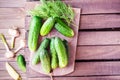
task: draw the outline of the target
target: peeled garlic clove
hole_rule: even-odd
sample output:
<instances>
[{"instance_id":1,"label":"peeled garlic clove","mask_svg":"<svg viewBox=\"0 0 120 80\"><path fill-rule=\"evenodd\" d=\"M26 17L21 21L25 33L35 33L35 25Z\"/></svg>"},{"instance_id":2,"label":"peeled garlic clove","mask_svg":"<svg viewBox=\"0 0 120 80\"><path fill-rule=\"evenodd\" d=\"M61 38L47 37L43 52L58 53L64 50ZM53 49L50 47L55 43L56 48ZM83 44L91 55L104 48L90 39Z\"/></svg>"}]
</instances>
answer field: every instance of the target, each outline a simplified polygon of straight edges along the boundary
<instances>
[{"instance_id":1,"label":"peeled garlic clove","mask_svg":"<svg viewBox=\"0 0 120 80\"><path fill-rule=\"evenodd\" d=\"M19 31L16 29L9 29L8 31L10 35L16 37L20 35Z\"/></svg>"},{"instance_id":2,"label":"peeled garlic clove","mask_svg":"<svg viewBox=\"0 0 120 80\"><path fill-rule=\"evenodd\" d=\"M12 58L16 55L11 51L9 51L5 53L5 57L8 58Z\"/></svg>"}]
</instances>

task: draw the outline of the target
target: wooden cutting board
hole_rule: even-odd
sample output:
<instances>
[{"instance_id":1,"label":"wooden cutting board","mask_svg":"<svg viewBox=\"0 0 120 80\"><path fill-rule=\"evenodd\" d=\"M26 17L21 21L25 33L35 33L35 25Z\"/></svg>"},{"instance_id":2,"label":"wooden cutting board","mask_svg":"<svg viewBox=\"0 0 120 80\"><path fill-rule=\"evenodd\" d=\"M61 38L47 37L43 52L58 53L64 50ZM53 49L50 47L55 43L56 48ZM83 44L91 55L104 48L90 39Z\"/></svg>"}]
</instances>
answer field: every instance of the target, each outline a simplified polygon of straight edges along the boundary
<instances>
[{"instance_id":1,"label":"wooden cutting board","mask_svg":"<svg viewBox=\"0 0 120 80\"><path fill-rule=\"evenodd\" d=\"M69 62L67 67L60 69L62 68L58 68L54 70L53 69L52 75L57 76L65 75L73 72L74 71L75 63L76 50L77 46L78 32L80 19L80 15L81 9L77 8L75 8L73 9L75 13L74 24L78 26L71 26L74 31L75 34L74 37L70 38L66 37L62 35L57 31L54 29L46 36L44 37L40 37L41 39L40 38L41 42L44 38L48 37L47 38L55 37L55 36L59 37L63 39L66 39L68 41L69 49ZM41 63L40 63L36 65L32 65L31 62L31 61L33 57L34 53L30 53L30 51L28 50L26 51L30 54L29 59L30 60L29 64L30 68L37 72L44 74L45 74L41 67ZM29 3L26 3L26 10L29 10L33 8L37 3L33 2ZM29 23L30 25L29 21L30 23L30 18L27 18L26 21L26 30L29 29Z\"/></svg>"}]
</instances>

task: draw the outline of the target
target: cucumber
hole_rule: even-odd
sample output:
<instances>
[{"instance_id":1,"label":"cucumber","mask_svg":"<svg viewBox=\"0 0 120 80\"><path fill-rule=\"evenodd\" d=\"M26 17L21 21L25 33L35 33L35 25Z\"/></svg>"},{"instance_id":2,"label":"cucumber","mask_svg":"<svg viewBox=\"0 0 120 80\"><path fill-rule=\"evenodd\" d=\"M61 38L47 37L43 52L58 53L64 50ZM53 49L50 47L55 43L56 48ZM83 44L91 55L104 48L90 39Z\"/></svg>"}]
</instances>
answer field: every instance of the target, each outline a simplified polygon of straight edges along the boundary
<instances>
[{"instance_id":1,"label":"cucumber","mask_svg":"<svg viewBox=\"0 0 120 80\"><path fill-rule=\"evenodd\" d=\"M51 30L53 28L55 21L56 20L52 17L51 17L47 19L42 26L40 31L40 35L43 36L47 35Z\"/></svg>"},{"instance_id":2,"label":"cucumber","mask_svg":"<svg viewBox=\"0 0 120 80\"><path fill-rule=\"evenodd\" d=\"M57 53L59 62L59 67L62 68L66 67L68 64L68 57L67 52L65 46L63 42L59 37L55 37L55 49Z\"/></svg>"},{"instance_id":3,"label":"cucumber","mask_svg":"<svg viewBox=\"0 0 120 80\"><path fill-rule=\"evenodd\" d=\"M55 18L56 22L55 27L55 29L63 35L67 37L73 37L74 35L74 31L66 24L59 18Z\"/></svg>"},{"instance_id":4,"label":"cucumber","mask_svg":"<svg viewBox=\"0 0 120 80\"><path fill-rule=\"evenodd\" d=\"M32 65L35 65L39 63L40 62L40 58L39 53L35 53L32 59Z\"/></svg>"},{"instance_id":5,"label":"cucumber","mask_svg":"<svg viewBox=\"0 0 120 80\"><path fill-rule=\"evenodd\" d=\"M43 49L42 50L40 53L41 65L44 72L48 74L48 72L49 74L51 70L50 57L50 56L47 50Z\"/></svg>"},{"instance_id":6,"label":"cucumber","mask_svg":"<svg viewBox=\"0 0 120 80\"><path fill-rule=\"evenodd\" d=\"M31 21L29 30L28 41L28 46L30 51L35 52L36 51L38 46L39 32L42 25L42 19L40 17L34 16L33 16Z\"/></svg>"},{"instance_id":7,"label":"cucumber","mask_svg":"<svg viewBox=\"0 0 120 80\"><path fill-rule=\"evenodd\" d=\"M35 65L39 63L40 61L40 54L39 54L42 49L46 49L48 46L50 42L50 39L46 38L41 42L41 43L38 49L35 53L32 59L32 65Z\"/></svg>"},{"instance_id":8,"label":"cucumber","mask_svg":"<svg viewBox=\"0 0 120 80\"><path fill-rule=\"evenodd\" d=\"M65 46L68 57L69 55L69 49L67 40L64 39L63 42Z\"/></svg>"},{"instance_id":9,"label":"cucumber","mask_svg":"<svg viewBox=\"0 0 120 80\"><path fill-rule=\"evenodd\" d=\"M24 56L20 54L20 55L17 56L17 63L19 68L24 72L26 72L26 62Z\"/></svg>"},{"instance_id":10,"label":"cucumber","mask_svg":"<svg viewBox=\"0 0 120 80\"><path fill-rule=\"evenodd\" d=\"M59 65L58 64L58 60L57 53L55 49L55 43L54 45L55 40L54 36L52 39L51 37L50 47L51 59L51 67L52 69L56 69Z\"/></svg>"}]
</instances>

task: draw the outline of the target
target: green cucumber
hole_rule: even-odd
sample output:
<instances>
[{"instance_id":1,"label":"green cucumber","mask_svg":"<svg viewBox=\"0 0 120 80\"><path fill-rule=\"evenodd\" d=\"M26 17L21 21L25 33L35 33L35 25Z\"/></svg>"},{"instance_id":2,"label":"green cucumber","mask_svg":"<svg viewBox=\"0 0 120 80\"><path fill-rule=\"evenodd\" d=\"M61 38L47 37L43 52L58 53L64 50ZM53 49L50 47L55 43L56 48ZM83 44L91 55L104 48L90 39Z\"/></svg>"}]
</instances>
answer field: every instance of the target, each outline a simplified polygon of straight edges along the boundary
<instances>
[{"instance_id":1,"label":"green cucumber","mask_svg":"<svg viewBox=\"0 0 120 80\"><path fill-rule=\"evenodd\" d=\"M53 28L55 21L56 20L52 17L51 17L47 19L42 26L40 31L40 35L43 36L47 35L51 30Z\"/></svg>"},{"instance_id":2,"label":"green cucumber","mask_svg":"<svg viewBox=\"0 0 120 80\"><path fill-rule=\"evenodd\" d=\"M50 57L50 56L47 50L43 49L42 50L40 53L41 65L44 72L48 74L48 72L49 74L51 70Z\"/></svg>"},{"instance_id":3,"label":"green cucumber","mask_svg":"<svg viewBox=\"0 0 120 80\"><path fill-rule=\"evenodd\" d=\"M35 53L32 59L32 64L35 65L39 63L40 61L40 55L39 54L42 49L45 49L49 46L50 40L51 39L45 38L41 43L38 49Z\"/></svg>"},{"instance_id":4,"label":"green cucumber","mask_svg":"<svg viewBox=\"0 0 120 80\"><path fill-rule=\"evenodd\" d=\"M40 18L41 17L33 16L31 21L30 24L29 32L28 39L28 46L30 51L35 52L36 51L38 46L39 32L42 25L42 19Z\"/></svg>"},{"instance_id":5,"label":"green cucumber","mask_svg":"<svg viewBox=\"0 0 120 80\"><path fill-rule=\"evenodd\" d=\"M19 68L24 72L26 72L26 62L24 56L20 54L20 55L17 56L17 63Z\"/></svg>"},{"instance_id":6,"label":"green cucumber","mask_svg":"<svg viewBox=\"0 0 120 80\"><path fill-rule=\"evenodd\" d=\"M74 31L66 24L59 18L55 18L56 22L55 27L56 30L62 34L67 37L73 37L74 35Z\"/></svg>"},{"instance_id":7,"label":"green cucumber","mask_svg":"<svg viewBox=\"0 0 120 80\"><path fill-rule=\"evenodd\" d=\"M56 69L59 65L58 64L58 58L57 53L55 49L55 43L54 45L55 40L54 36L52 39L51 37L50 47L51 59L51 67L52 69Z\"/></svg>"},{"instance_id":8,"label":"green cucumber","mask_svg":"<svg viewBox=\"0 0 120 80\"><path fill-rule=\"evenodd\" d=\"M68 41L64 39L63 42L65 46L67 54L68 56L69 54L69 50Z\"/></svg>"},{"instance_id":9,"label":"green cucumber","mask_svg":"<svg viewBox=\"0 0 120 80\"><path fill-rule=\"evenodd\" d=\"M62 68L66 67L68 64L68 57L67 52L65 46L63 42L59 37L55 37L55 49L57 53L59 62L59 67Z\"/></svg>"}]
</instances>

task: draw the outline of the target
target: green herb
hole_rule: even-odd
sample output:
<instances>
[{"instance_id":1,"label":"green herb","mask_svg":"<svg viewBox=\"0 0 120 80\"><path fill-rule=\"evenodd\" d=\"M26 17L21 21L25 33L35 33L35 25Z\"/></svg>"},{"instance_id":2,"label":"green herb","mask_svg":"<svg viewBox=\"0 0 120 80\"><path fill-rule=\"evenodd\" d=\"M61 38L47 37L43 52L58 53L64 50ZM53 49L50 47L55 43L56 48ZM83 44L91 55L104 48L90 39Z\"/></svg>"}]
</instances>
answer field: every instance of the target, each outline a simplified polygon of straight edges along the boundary
<instances>
[{"instance_id":1,"label":"green herb","mask_svg":"<svg viewBox=\"0 0 120 80\"><path fill-rule=\"evenodd\" d=\"M30 11L30 15L34 16L38 16L44 19L47 19L49 17L58 17L64 20L65 20L65 23L66 21L69 26L72 20L73 22L74 17L74 13L72 7L71 9L70 5L67 5L63 2L59 0L48 0L50 1L46 0L41 0L41 3L43 4L40 4L36 5L34 9Z\"/></svg>"}]
</instances>

